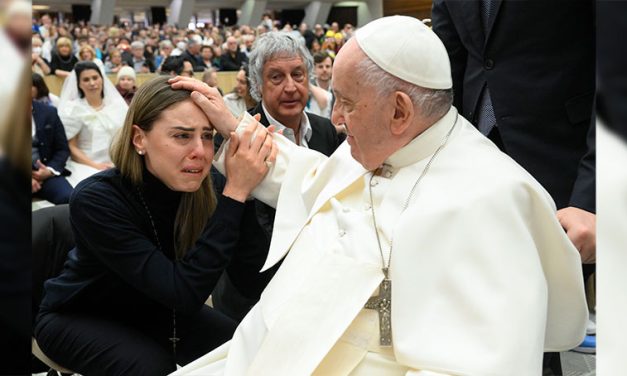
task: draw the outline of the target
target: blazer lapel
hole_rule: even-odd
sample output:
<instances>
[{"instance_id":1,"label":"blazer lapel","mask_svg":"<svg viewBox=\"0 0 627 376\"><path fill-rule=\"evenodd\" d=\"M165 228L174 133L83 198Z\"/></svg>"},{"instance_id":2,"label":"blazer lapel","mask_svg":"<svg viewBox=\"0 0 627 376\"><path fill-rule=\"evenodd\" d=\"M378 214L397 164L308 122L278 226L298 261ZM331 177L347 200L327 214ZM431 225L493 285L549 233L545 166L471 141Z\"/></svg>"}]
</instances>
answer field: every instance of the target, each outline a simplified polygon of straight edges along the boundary
<instances>
[{"instance_id":1,"label":"blazer lapel","mask_svg":"<svg viewBox=\"0 0 627 376\"><path fill-rule=\"evenodd\" d=\"M479 1L456 1L447 3L449 9L456 6L459 7L458 18L464 21L464 25L479 51L484 44L485 38L483 28L481 21L481 5Z\"/></svg>"},{"instance_id":2,"label":"blazer lapel","mask_svg":"<svg viewBox=\"0 0 627 376\"><path fill-rule=\"evenodd\" d=\"M491 5L490 16L488 22L487 34L485 37L484 49L487 44L497 17L502 3L502 0L491 0Z\"/></svg>"}]
</instances>

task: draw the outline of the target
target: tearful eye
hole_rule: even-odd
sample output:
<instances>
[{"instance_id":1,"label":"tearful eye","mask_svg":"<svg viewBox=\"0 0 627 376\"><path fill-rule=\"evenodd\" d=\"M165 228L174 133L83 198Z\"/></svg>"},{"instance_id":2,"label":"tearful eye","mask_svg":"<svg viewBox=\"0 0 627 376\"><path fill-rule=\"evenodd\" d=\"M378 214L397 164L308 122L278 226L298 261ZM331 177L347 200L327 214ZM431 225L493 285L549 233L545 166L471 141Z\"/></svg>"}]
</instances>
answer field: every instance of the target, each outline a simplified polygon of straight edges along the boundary
<instances>
[{"instance_id":1,"label":"tearful eye","mask_svg":"<svg viewBox=\"0 0 627 376\"><path fill-rule=\"evenodd\" d=\"M174 138L179 139L188 139L190 138L189 134L185 133L178 133L180 134L176 134L175 133Z\"/></svg>"}]
</instances>

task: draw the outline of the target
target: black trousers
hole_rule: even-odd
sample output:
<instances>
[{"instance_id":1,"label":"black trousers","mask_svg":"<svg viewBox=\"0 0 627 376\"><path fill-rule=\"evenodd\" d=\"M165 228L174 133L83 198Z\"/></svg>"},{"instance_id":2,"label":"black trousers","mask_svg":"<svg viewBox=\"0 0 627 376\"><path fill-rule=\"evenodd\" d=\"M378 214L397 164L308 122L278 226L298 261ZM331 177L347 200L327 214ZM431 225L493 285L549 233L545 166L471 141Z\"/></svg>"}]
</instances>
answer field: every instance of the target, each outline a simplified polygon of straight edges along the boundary
<instances>
[{"instance_id":1,"label":"black trousers","mask_svg":"<svg viewBox=\"0 0 627 376\"><path fill-rule=\"evenodd\" d=\"M172 311L166 310L144 312L140 314L129 312L124 317L118 313L73 313L45 312L39 315L35 329L35 336L40 347L47 356L62 366L80 374L89 375L148 375L153 376L166 375L176 370L176 364L184 365L196 359L231 339L236 327L236 322L206 305L200 311L188 315L176 314L176 332L179 339L174 353L171 340L172 334Z\"/></svg>"}]
</instances>

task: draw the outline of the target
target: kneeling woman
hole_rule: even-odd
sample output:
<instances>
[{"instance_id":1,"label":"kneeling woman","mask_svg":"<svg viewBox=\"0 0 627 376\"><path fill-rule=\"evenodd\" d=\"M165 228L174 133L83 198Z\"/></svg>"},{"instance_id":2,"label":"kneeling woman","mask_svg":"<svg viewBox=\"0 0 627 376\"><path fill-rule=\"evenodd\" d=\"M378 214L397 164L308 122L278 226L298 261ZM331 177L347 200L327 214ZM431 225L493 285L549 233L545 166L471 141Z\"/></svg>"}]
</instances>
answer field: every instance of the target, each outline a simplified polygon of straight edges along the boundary
<instances>
[{"instance_id":1,"label":"kneeling woman","mask_svg":"<svg viewBox=\"0 0 627 376\"><path fill-rule=\"evenodd\" d=\"M231 253L238 240L245 199L267 172L266 160L273 161L277 153L269 136L251 141L244 136L236 147L248 149L248 159L227 158L227 184L222 194L216 199L209 173L213 156L213 128L206 116L191 100L189 90L172 90L165 77L153 80L141 86L132 102L121 133L111 149L112 159L117 167L93 175L78 185L70 202L70 216L77 247L69 253L62 275L46 282L45 293L35 327L36 338L44 353L56 362L80 374L93 375L164 375L193 360L230 339L236 327L235 322L204 304L231 257Z\"/></svg>"}]
</instances>

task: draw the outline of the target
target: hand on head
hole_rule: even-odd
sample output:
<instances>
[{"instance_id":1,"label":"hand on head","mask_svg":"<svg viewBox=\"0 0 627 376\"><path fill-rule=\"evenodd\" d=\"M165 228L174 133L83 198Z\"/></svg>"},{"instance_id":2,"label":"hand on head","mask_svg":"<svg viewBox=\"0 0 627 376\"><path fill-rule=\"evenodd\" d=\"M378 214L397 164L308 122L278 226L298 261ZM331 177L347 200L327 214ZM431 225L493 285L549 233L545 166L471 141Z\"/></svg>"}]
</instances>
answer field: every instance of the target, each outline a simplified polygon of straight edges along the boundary
<instances>
[{"instance_id":1,"label":"hand on head","mask_svg":"<svg viewBox=\"0 0 627 376\"><path fill-rule=\"evenodd\" d=\"M218 90L209 86L203 82L190 77L177 76L168 81L173 89L182 89L192 91L191 97L195 104L201 108L212 124L216 129L225 139L229 137L230 133L234 131L238 123L237 119L233 116L226 106Z\"/></svg>"},{"instance_id":2,"label":"hand on head","mask_svg":"<svg viewBox=\"0 0 627 376\"><path fill-rule=\"evenodd\" d=\"M267 129L258 122L254 122L247 127L244 131L239 134L232 132L230 143L226 154L226 172L227 182L223 194L241 202L245 201L249 194L263 179L275 161L279 150L271 137L275 127L271 126Z\"/></svg>"}]
</instances>

